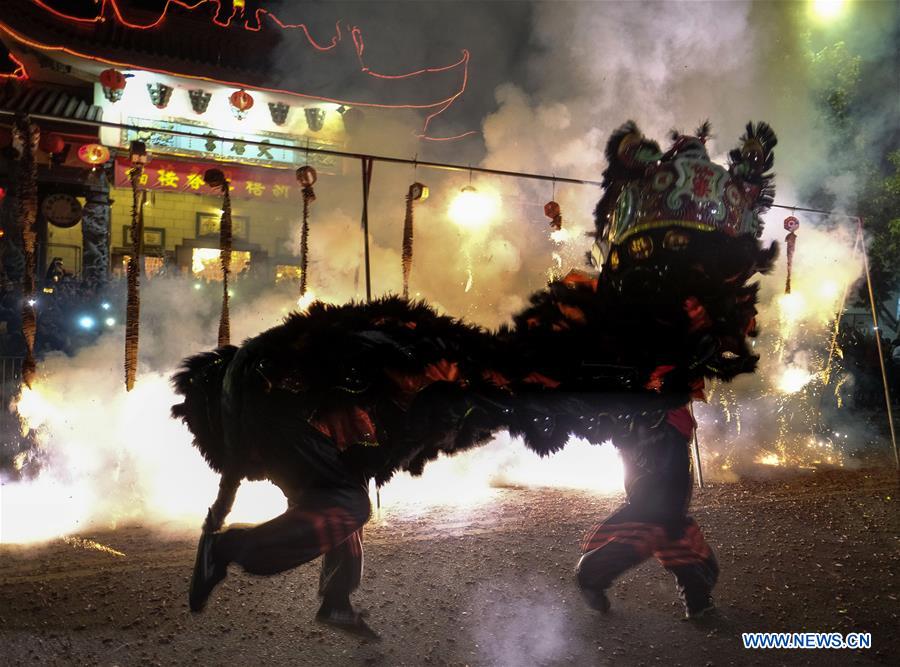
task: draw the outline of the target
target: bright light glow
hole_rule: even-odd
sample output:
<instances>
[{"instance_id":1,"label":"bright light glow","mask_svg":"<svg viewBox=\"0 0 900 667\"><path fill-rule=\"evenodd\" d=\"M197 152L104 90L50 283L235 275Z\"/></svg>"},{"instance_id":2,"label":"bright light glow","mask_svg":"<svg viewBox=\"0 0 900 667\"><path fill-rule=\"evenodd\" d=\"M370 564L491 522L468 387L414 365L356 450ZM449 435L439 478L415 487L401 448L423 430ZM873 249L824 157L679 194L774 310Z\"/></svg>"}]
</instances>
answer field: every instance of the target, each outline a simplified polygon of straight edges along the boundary
<instances>
[{"instance_id":1,"label":"bright light glow","mask_svg":"<svg viewBox=\"0 0 900 667\"><path fill-rule=\"evenodd\" d=\"M812 0L810 6L811 12L815 18L822 22L832 21L839 17L843 12L847 4L846 0Z\"/></svg>"},{"instance_id":2,"label":"bright light glow","mask_svg":"<svg viewBox=\"0 0 900 667\"><path fill-rule=\"evenodd\" d=\"M93 317L85 315L79 318L78 322L81 327L87 330L92 329L96 323Z\"/></svg>"},{"instance_id":3,"label":"bright light glow","mask_svg":"<svg viewBox=\"0 0 900 667\"><path fill-rule=\"evenodd\" d=\"M106 326L110 327L115 326L116 322L115 318L111 317L105 318L105 322Z\"/></svg>"},{"instance_id":4,"label":"bright light glow","mask_svg":"<svg viewBox=\"0 0 900 667\"><path fill-rule=\"evenodd\" d=\"M821 283L819 290L819 295L826 300L833 301L837 299L840 289L837 282L830 280L826 280Z\"/></svg>"},{"instance_id":5,"label":"bright light glow","mask_svg":"<svg viewBox=\"0 0 900 667\"><path fill-rule=\"evenodd\" d=\"M192 272L195 277L207 280L221 281L222 277L221 260L220 262L221 253L219 249L213 248L194 248L192 254ZM251 256L249 251L232 251L231 256L231 274L238 274L249 264Z\"/></svg>"},{"instance_id":6,"label":"bright light glow","mask_svg":"<svg viewBox=\"0 0 900 667\"><path fill-rule=\"evenodd\" d=\"M800 391L813 379L813 375L804 369L795 367L792 367L785 370L778 381L778 389L783 393L788 394L792 394Z\"/></svg>"},{"instance_id":7,"label":"bright light glow","mask_svg":"<svg viewBox=\"0 0 900 667\"><path fill-rule=\"evenodd\" d=\"M300 312L306 312L311 304L316 300L315 294L310 290L302 296L297 300L297 307Z\"/></svg>"},{"instance_id":8,"label":"bright light glow","mask_svg":"<svg viewBox=\"0 0 900 667\"><path fill-rule=\"evenodd\" d=\"M782 465L783 461L777 454L773 453L769 453L763 456L762 456L756 460L756 462L765 465L774 466L778 466Z\"/></svg>"},{"instance_id":9,"label":"bright light glow","mask_svg":"<svg viewBox=\"0 0 900 667\"><path fill-rule=\"evenodd\" d=\"M778 299L778 304L780 313L783 320L789 323L794 323L801 320L806 310L806 302L802 294L793 291L791 294L783 294Z\"/></svg>"},{"instance_id":10,"label":"bright light glow","mask_svg":"<svg viewBox=\"0 0 900 667\"><path fill-rule=\"evenodd\" d=\"M496 198L478 191L472 186L465 186L451 203L448 212L449 216L454 223L463 228L474 231L482 228L488 223L495 213L497 206Z\"/></svg>"},{"instance_id":11,"label":"bright light glow","mask_svg":"<svg viewBox=\"0 0 900 667\"><path fill-rule=\"evenodd\" d=\"M37 303L35 299L30 299L27 301L28 305L33 307Z\"/></svg>"},{"instance_id":12,"label":"bright light glow","mask_svg":"<svg viewBox=\"0 0 900 667\"><path fill-rule=\"evenodd\" d=\"M108 302L105 302L101 304L101 308L106 311L110 310L111 306Z\"/></svg>"},{"instance_id":13,"label":"bright light glow","mask_svg":"<svg viewBox=\"0 0 900 667\"><path fill-rule=\"evenodd\" d=\"M197 290L203 289L202 288L202 284L200 283L195 283L194 285L194 289Z\"/></svg>"},{"instance_id":14,"label":"bright light glow","mask_svg":"<svg viewBox=\"0 0 900 667\"><path fill-rule=\"evenodd\" d=\"M562 228L558 230L553 230L550 234L550 238L555 242L561 244L569 241L572 239L572 235L570 231L566 228Z\"/></svg>"}]
</instances>

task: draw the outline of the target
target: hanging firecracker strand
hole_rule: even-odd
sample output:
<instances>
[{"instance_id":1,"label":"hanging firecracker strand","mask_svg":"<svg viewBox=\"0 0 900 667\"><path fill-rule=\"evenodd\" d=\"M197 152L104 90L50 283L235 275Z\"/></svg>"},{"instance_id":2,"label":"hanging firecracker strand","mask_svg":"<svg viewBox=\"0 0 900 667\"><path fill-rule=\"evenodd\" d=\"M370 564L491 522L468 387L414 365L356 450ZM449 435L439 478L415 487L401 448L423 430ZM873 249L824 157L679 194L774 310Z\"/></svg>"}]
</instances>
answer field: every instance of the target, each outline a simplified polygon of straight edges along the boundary
<instances>
[{"instance_id":1,"label":"hanging firecracker strand","mask_svg":"<svg viewBox=\"0 0 900 667\"><path fill-rule=\"evenodd\" d=\"M230 183L221 170L217 169L210 169L205 172L204 180L209 187L221 188L223 195L222 211L220 223L220 262L223 278L223 294L218 333L218 347L230 345L229 280L231 268L233 232L230 193Z\"/></svg>"},{"instance_id":2,"label":"hanging firecracker strand","mask_svg":"<svg viewBox=\"0 0 900 667\"><path fill-rule=\"evenodd\" d=\"M125 382L127 392L133 389L136 377L139 343L140 315L140 273L143 232L143 209L145 193L139 186L143 170L143 164L133 162L129 175L132 192L132 211L130 231L131 239L131 250L127 266L127 291L125 337Z\"/></svg>"},{"instance_id":3,"label":"hanging firecracker strand","mask_svg":"<svg viewBox=\"0 0 900 667\"><path fill-rule=\"evenodd\" d=\"M414 219L414 206L416 201L424 201L428 196L429 192L428 187L419 182L415 182L409 186L406 198L406 208L402 241L402 261L403 297L408 300L408 287L412 264L413 254Z\"/></svg>"},{"instance_id":4,"label":"hanging firecracker strand","mask_svg":"<svg viewBox=\"0 0 900 667\"><path fill-rule=\"evenodd\" d=\"M307 274L308 270L308 246L309 224L309 206L316 198L313 187L317 179L317 173L313 167L306 165L297 169L296 176L302 187L303 203L303 213L300 243L300 298L306 294L308 286Z\"/></svg>"},{"instance_id":5,"label":"hanging firecracker strand","mask_svg":"<svg viewBox=\"0 0 900 667\"><path fill-rule=\"evenodd\" d=\"M787 270L785 290L785 294L791 294L791 284L793 257L794 256L796 240L797 237L795 232L799 229L799 220L793 216L788 216L784 222L784 227L789 233L785 236L787 263Z\"/></svg>"},{"instance_id":6,"label":"hanging firecracker strand","mask_svg":"<svg viewBox=\"0 0 900 667\"><path fill-rule=\"evenodd\" d=\"M19 153L19 174L17 191L17 218L22 231L25 267L22 283L23 293L22 330L26 346L26 354L22 367L23 382L30 388L36 376L36 363L34 357L34 344L37 322L34 304L35 278L35 257L36 237L35 226L37 214L37 167L35 155L40 138L39 128L27 116L19 115L14 122L13 133L14 145Z\"/></svg>"}]
</instances>

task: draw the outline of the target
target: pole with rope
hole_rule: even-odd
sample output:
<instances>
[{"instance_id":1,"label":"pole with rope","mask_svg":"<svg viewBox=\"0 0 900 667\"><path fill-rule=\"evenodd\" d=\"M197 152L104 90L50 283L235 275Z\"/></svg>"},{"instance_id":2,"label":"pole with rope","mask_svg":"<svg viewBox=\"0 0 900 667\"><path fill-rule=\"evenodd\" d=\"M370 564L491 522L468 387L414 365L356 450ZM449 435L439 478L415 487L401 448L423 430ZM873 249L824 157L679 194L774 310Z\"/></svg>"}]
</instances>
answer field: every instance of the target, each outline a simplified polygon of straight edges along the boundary
<instances>
[{"instance_id":1,"label":"pole with rope","mask_svg":"<svg viewBox=\"0 0 900 667\"><path fill-rule=\"evenodd\" d=\"M896 468L900 473L900 454L897 443L894 425L890 392L881 340L881 332L878 324L876 304L872 284L863 228L863 221L862 217L856 217L858 228L858 234L861 240L861 245L871 311L875 333L875 338L883 384L884 394L893 452L895 457Z\"/></svg>"}]
</instances>

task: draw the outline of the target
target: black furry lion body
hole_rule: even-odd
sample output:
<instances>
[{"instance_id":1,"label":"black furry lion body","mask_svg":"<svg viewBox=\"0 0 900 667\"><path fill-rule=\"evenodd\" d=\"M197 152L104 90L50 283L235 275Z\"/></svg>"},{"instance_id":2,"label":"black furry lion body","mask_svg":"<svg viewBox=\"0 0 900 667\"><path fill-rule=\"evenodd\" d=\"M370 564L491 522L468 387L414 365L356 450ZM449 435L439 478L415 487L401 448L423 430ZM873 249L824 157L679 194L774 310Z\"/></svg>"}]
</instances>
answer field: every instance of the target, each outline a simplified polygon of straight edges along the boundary
<instances>
[{"instance_id":1,"label":"black furry lion body","mask_svg":"<svg viewBox=\"0 0 900 667\"><path fill-rule=\"evenodd\" d=\"M711 162L705 150L706 124L693 136L678 135L665 154L628 122L608 142L604 194L595 211L597 241L591 254L599 275L573 272L531 296L529 306L513 317L512 324L492 332L438 313L425 304L390 296L365 304L328 305L319 302L237 347L229 346L189 358L172 380L183 401L172 409L173 416L185 420L208 464L223 476L220 493L207 519L192 586L191 607L199 610L231 561L259 574L280 571L324 554L321 615L328 622L366 628L348 603L361 571L361 527L368 518L367 481L383 483L399 470L420 474L428 461L485 443L498 431L508 431L542 456L560 450L573 435L598 443L610 440L623 449L665 437L667 416L701 394L705 379L728 379L754 370L757 360L747 341L756 334L757 287L749 279L772 268L777 248L760 244L761 214L771 202L772 131L765 124L749 125L741 148L731 152L727 169ZM278 483L294 509L249 531L232 529L218 534L241 479L265 479ZM336 538L331 540L320 530L323 520Z\"/></svg>"}]
</instances>

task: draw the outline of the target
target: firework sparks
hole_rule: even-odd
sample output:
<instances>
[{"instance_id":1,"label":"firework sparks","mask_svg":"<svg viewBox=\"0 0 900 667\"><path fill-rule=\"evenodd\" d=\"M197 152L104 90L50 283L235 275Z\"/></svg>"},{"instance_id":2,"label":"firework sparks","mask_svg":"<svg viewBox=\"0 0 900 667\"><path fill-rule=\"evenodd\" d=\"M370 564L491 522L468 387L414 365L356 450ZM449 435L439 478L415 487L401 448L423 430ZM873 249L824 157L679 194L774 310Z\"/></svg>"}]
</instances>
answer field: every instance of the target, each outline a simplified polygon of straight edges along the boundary
<instances>
[{"instance_id":1,"label":"firework sparks","mask_svg":"<svg viewBox=\"0 0 900 667\"><path fill-rule=\"evenodd\" d=\"M99 543L93 540L75 537L64 537L63 541L74 548L97 551L119 557L125 557L126 554L105 545Z\"/></svg>"}]
</instances>

